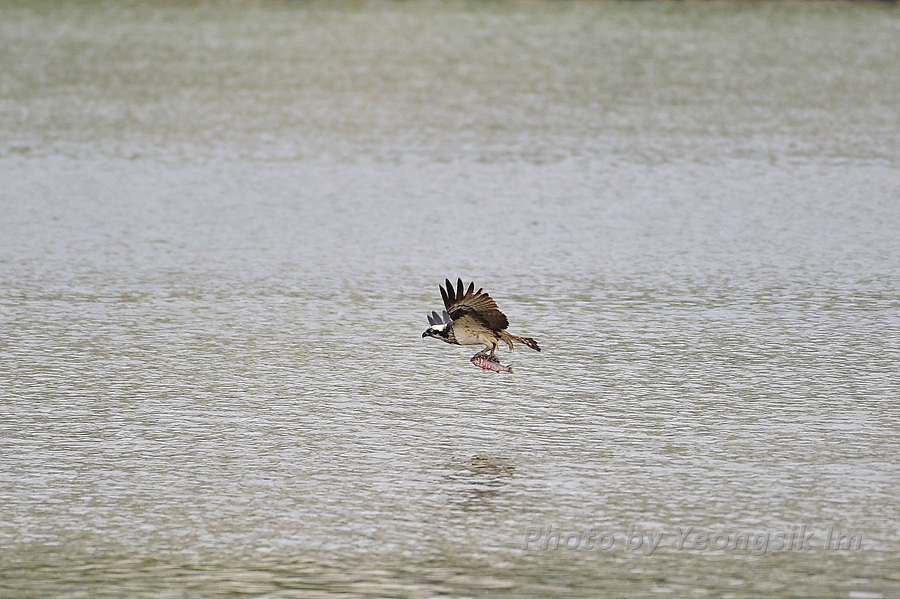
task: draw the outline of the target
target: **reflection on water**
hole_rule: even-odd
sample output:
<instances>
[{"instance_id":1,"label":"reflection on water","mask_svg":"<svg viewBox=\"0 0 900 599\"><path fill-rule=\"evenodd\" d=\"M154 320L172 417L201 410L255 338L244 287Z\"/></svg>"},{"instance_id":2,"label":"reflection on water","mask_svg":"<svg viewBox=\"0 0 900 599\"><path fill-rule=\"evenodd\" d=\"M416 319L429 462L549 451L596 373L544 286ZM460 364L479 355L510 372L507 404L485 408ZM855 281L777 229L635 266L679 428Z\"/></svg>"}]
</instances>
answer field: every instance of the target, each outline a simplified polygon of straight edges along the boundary
<instances>
[{"instance_id":1,"label":"reflection on water","mask_svg":"<svg viewBox=\"0 0 900 599\"><path fill-rule=\"evenodd\" d=\"M478 454L462 463L449 465L454 472L446 477L446 488L451 497L451 505L466 510L494 509L494 501L502 501L505 489L510 478L514 477L516 473L516 467L502 457L494 457Z\"/></svg>"},{"instance_id":2,"label":"reflection on water","mask_svg":"<svg viewBox=\"0 0 900 599\"><path fill-rule=\"evenodd\" d=\"M898 417L900 201L896 9L880 5L530 3L424 4L4 4L0 9L0 405L0 573L4 596L264 595L269 596L795 596L890 597L900 583ZM496 297L516 332L537 338L545 352L516 352L514 376L483 373L467 361L473 351L421 340L426 314L440 307L439 282L460 275ZM711 536L772 534L801 528L812 533L810 548L753 551L678 548L678 532L688 527ZM524 548L527 530L609 533L616 542L607 550ZM652 556L627 545L629 531L664 536ZM862 537L860 550L825 548L828 530Z\"/></svg>"}]
</instances>

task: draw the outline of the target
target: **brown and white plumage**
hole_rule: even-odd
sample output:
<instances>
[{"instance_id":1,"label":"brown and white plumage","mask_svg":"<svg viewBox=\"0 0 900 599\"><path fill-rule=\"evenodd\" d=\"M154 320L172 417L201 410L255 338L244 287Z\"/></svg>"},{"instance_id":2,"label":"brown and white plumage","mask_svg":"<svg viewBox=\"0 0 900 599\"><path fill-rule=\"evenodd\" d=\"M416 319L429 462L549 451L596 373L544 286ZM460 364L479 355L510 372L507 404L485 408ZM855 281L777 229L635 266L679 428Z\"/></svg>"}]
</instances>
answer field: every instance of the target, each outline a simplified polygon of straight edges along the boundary
<instances>
[{"instance_id":1,"label":"brown and white plumage","mask_svg":"<svg viewBox=\"0 0 900 599\"><path fill-rule=\"evenodd\" d=\"M450 280L446 278L445 285L440 288L445 310L442 316L434 312L428 318L431 327L423 333L421 337L436 337L450 344L467 345L485 345L485 349L475 356L483 356L489 352L489 359L493 359L499 341L504 341L512 351L514 342L522 343L539 352L540 348L534 339L509 334L506 330L509 324L507 318L499 309L495 301L480 288L476 291L472 282L467 289L459 278L455 289Z\"/></svg>"}]
</instances>

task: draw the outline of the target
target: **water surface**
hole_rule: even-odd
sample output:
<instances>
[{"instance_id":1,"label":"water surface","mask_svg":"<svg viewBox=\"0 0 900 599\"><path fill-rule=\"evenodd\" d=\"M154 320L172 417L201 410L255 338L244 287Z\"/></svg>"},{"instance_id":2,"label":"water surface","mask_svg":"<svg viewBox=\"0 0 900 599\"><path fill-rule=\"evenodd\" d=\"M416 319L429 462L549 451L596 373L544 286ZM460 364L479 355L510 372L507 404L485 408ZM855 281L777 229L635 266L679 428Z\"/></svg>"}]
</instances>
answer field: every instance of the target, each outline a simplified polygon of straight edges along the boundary
<instances>
[{"instance_id":1,"label":"water surface","mask_svg":"<svg viewBox=\"0 0 900 599\"><path fill-rule=\"evenodd\" d=\"M892 597L900 585L900 467L897 370L900 363L900 17L892 6L835 4L377 3L5 4L0 9L0 519L0 596L200 596L547 597L551 596ZM545 352L500 353L516 375L482 374L467 362L473 351L422 339L427 313L440 307L439 282L460 276L486 288L509 317L512 332L537 337ZM828 530L860 539L838 551L824 546ZM587 550L588 528L614 542L607 550ZM740 547L739 534L769 543ZM647 556L651 532L660 544Z\"/></svg>"}]
</instances>

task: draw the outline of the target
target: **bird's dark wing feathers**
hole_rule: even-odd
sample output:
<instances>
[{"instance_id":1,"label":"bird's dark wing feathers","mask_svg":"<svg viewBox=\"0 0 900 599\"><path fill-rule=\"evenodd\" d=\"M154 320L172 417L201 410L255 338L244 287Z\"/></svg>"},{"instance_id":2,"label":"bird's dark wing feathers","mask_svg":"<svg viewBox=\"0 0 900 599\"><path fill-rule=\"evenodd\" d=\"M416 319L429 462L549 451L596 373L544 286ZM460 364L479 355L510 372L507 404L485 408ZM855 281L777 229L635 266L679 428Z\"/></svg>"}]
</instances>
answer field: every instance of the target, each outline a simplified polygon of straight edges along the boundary
<instances>
[{"instance_id":1,"label":"bird's dark wing feathers","mask_svg":"<svg viewBox=\"0 0 900 599\"><path fill-rule=\"evenodd\" d=\"M476 318L494 331L505 330L509 325L507 317L501 312L493 299L480 288L475 292L473 282L466 289L461 279L458 279L456 290L448 278L445 282L446 289L441 286L441 292L445 308L452 319L456 320L465 315L470 315Z\"/></svg>"}]
</instances>

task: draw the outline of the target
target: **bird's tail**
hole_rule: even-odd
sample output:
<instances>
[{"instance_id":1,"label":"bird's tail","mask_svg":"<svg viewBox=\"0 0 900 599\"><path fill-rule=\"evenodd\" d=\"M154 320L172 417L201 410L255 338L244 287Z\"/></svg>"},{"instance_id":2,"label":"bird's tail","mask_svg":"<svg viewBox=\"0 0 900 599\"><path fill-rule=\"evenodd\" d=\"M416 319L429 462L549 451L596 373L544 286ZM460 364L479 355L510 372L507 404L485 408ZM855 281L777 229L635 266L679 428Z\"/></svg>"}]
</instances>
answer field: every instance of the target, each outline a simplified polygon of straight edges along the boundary
<instances>
[{"instance_id":1,"label":"bird's tail","mask_svg":"<svg viewBox=\"0 0 900 599\"><path fill-rule=\"evenodd\" d=\"M536 351L541 352L541 349L533 338L515 336L503 331L500 334L500 339L509 345L510 350L514 350L513 342L521 343Z\"/></svg>"}]
</instances>

